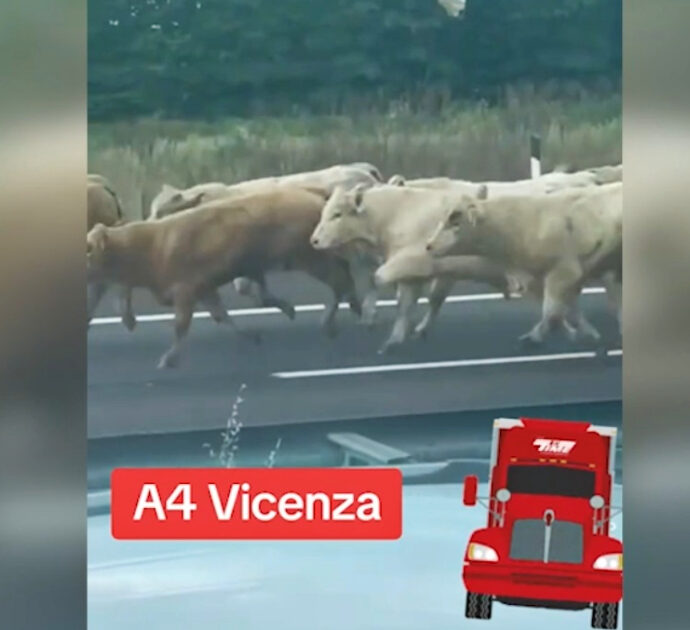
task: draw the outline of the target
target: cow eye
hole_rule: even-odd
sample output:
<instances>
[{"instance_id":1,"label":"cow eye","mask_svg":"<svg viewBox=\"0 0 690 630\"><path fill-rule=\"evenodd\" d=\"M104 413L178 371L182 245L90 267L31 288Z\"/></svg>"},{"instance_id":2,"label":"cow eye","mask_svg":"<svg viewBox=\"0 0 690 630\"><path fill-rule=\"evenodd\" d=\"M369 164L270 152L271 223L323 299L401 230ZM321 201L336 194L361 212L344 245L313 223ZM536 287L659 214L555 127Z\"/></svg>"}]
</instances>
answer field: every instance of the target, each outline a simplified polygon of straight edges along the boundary
<instances>
[{"instance_id":1,"label":"cow eye","mask_svg":"<svg viewBox=\"0 0 690 630\"><path fill-rule=\"evenodd\" d=\"M338 219L342 217L342 213L339 211L337 212L335 212L332 216L333 219Z\"/></svg>"}]
</instances>

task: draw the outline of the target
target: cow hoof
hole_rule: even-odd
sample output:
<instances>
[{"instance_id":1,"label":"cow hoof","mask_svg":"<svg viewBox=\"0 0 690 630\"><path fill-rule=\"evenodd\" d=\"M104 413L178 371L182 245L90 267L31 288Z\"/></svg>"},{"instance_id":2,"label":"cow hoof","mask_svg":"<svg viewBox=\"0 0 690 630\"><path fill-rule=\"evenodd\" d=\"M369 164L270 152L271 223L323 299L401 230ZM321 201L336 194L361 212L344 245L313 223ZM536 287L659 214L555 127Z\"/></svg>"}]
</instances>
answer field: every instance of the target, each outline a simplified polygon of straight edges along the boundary
<instances>
[{"instance_id":1,"label":"cow hoof","mask_svg":"<svg viewBox=\"0 0 690 630\"><path fill-rule=\"evenodd\" d=\"M378 355L389 355L395 352L395 351L400 344L400 342L389 342L384 343L378 351Z\"/></svg>"},{"instance_id":2,"label":"cow hoof","mask_svg":"<svg viewBox=\"0 0 690 630\"><path fill-rule=\"evenodd\" d=\"M577 342L579 338L579 334L577 329L571 328L566 328L566 335L568 339L571 343L573 343Z\"/></svg>"},{"instance_id":3,"label":"cow hoof","mask_svg":"<svg viewBox=\"0 0 690 630\"><path fill-rule=\"evenodd\" d=\"M416 336L420 339L424 341L428 341L428 333L427 329L421 329L423 330L415 331Z\"/></svg>"},{"instance_id":4,"label":"cow hoof","mask_svg":"<svg viewBox=\"0 0 690 630\"><path fill-rule=\"evenodd\" d=\"M290 307L286 307L283 311L287 317L291 320L294 320L296 317L296 310L294 306L288 306Z\"/></svg>"},{"instance_id":5,"label":"cow hoof","mask_svg":"<svg viewBox=\"0 0 690 630\"><path fill-rule=\"evenodd\" d=\"M539 346L543 343L543 339L532 333L528 333L521 335L518 339L519 343L523 346Z\"/></svg>"},{"instance_id":6,"label":"cow hoof","mask_svg":"<svg viewBox=\"0 0 690 630\"><path fill-rule=\"evenodd\" d=\"M178 367L179 363L179 357L174 356L170 356L164 355L160 360L157 366L157 369L161 370L165 369L174 368Z\"/></svg>"},{"instance_id":7,"label":"cow hoof","mask_svg":"<svg viewBox=\"0 0 690 630\"><path fill-rule=\"evenodd\" d=\"M376 323L374 319L364 319L364 317L361 321L362 326L363 326L369 330L374 330L375 326Z\"/></svg>"},{"instance_id":8,"label":"cow hoof","mask_svg":"<svg viewBox=\"0 0 690 630\"><path fill-rule=\"evenodd\" d=\"M136 318L133 316L129 317L123 317L123 323L126 329L131 332L136 328L137 322Z\"/></svg>"},{"instance_id":9,"label":"cow hoof","mask_svg":"<svg viewBox=\"0 0 690 630\"><path fill-rule=\"evenodd\" d=\"M349 304L350 310L359 320L363 319L363 311L362 306L359 302L355 301L350 301Z\"/></svg>"}]
</instances>

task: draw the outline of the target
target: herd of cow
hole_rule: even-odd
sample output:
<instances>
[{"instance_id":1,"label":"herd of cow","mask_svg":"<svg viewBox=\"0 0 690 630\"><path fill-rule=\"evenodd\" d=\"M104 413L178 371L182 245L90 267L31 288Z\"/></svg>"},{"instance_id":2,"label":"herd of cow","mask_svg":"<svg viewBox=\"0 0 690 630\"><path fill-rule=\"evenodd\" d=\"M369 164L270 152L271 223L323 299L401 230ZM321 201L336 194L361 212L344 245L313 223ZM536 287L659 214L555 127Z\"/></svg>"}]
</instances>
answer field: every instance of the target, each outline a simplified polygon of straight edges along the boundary
<instances>
[{"instance_id":1,"label":"herd of cow","mask_svg":"<svg viewBox=\"0 0 690 630\"><path fill-rule=\"evenodd\" d=\"M542 319L520 339L537 344L558 327L571 339L586 338L601 346L601 336L580 311L577 300L586 282L600 281L620 322L622 290L622 166L604 166L571 173L558 170L533 179L508 182L474 182L441 178L408 180L395 174L386 183L377 168L367 162L334 166L318 171L257 179L234 184L205 183L181 190L166 184L152 202L147 220L126 221L112 184L102 175L88 175L87 277L89 322L108 287L116 287L123 325L132 331L137 322L132 309L132 289L148 289L162 305L174 306L175 341L160 359L158 367L176 367L196 303L204 305L216 322L234 324L217 290L231 281L239 294L252 297L259 306L275 307L291 319L295 317L295 306L267 290L266 273L282 270L299 270L326 284L333 292L322 322L327 335L333 335L339 302L346 301L365 325L375 322L378 290L389 285L397 288L396 321L380 352L428 331L455 282L464 278L497 287L507 299L517 295L542 302ZM413 324L413 308L423 293L428 294L428 308L421 322Z\"/></svg>"}]
</instances>

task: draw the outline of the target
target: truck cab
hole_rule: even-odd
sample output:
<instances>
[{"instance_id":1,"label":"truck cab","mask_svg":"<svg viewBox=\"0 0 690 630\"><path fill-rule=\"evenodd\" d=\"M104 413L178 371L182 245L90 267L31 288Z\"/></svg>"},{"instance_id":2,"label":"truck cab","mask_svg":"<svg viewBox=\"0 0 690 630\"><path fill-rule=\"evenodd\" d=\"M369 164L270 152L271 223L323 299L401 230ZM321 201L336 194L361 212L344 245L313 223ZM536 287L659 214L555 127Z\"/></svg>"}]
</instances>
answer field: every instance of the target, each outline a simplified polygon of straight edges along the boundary
<instances>
[{"instance_id":1,"label":"truck cab","mask_svg":"<svg viewBox=\"0 0 690 630\"><path fill-rule=\"evenodd\" d=\"M487 509L487 526L472 533L465 552L462 575L467 592L465 617L489 620L494 600L504 604L578 610L591 608L593 628L617 628L618 609L622 596L622 542L610 535L610 522L615 513L611 505L617 428L596 426L582 422L522 418L514 419L501 418L494 421L489 477L489 496L477 498L478 478L469 475L464 481L463 502L467 507L482 503Z\"/></svg>"}]
</instances>

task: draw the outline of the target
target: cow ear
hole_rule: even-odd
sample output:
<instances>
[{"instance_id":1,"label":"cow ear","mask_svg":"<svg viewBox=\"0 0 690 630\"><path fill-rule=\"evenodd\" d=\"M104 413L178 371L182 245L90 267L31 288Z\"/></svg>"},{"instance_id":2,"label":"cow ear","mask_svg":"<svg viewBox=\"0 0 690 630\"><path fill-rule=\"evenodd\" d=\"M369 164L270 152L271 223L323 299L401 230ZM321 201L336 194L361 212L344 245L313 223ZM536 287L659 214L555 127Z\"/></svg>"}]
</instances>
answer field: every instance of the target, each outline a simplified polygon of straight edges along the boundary
<instances>
[{"instance_id":1,"label":"cow ear","mask_svg":"<svg viewBox=\"0 0 690 630\"><path fill-rule=\"evenodd\" d=\"M367 187L365 184L359 184L354 188L353 193L354 204L358 213L362 213L362 205L364 193Z\"/></svg>"},{"instance_id":2,"label":"cow ear","mask_svg":"<svg viewBox=\"0 0 690 630\"><path fill-rule=\"evenodd\" d=\"M92 239L93 245L93 249L99 251L103 251L106 249L108 242L108 238L107 229L105 225L101 223L97 223L97 224L93 226L92 231L93 238Z\"/></svg>"},{"instance_id":3,"label":"cow ear","mask_svg":"<svg viewBox=\"0 0 690 630\"><path fill-rule=\"evenodd\" d=\"M180 191L176 188L166 183L163 183L161 188L162 192L167 193L175 193Z\"/></svg>"},{"instance_id":4,"label":"cow ear","mask_svg":"<svg viewBox=\"0 0 690 630\"><path fill-rule=\"evenodd\" d=\"M485 184L481 184L478 189L476 197L479 200L486 200L488 197L488 186Z\"/></svg>"},{"instance_id":5,"label":"cow ear","mask_svg":"<svg viewBox=\"0 0 690 630\"><path fill-rule=\"evenodd\" d=\"M399 174L395 174L389 179L388 184L394 186L398 186L400 187L405 186L406 182L405 177Z\"/></svg>"},{"instance_id":6,"label":"cow ear","mask_svg":"<svg viewBox=\"0 0 690 630\"><path fill-rule=\"evenodd\" d=\"M198 206L199 205L203 202L205 194L206 193L202 192L196 195L190 200L192 207Z\"/></svg>"}]
</instances>

